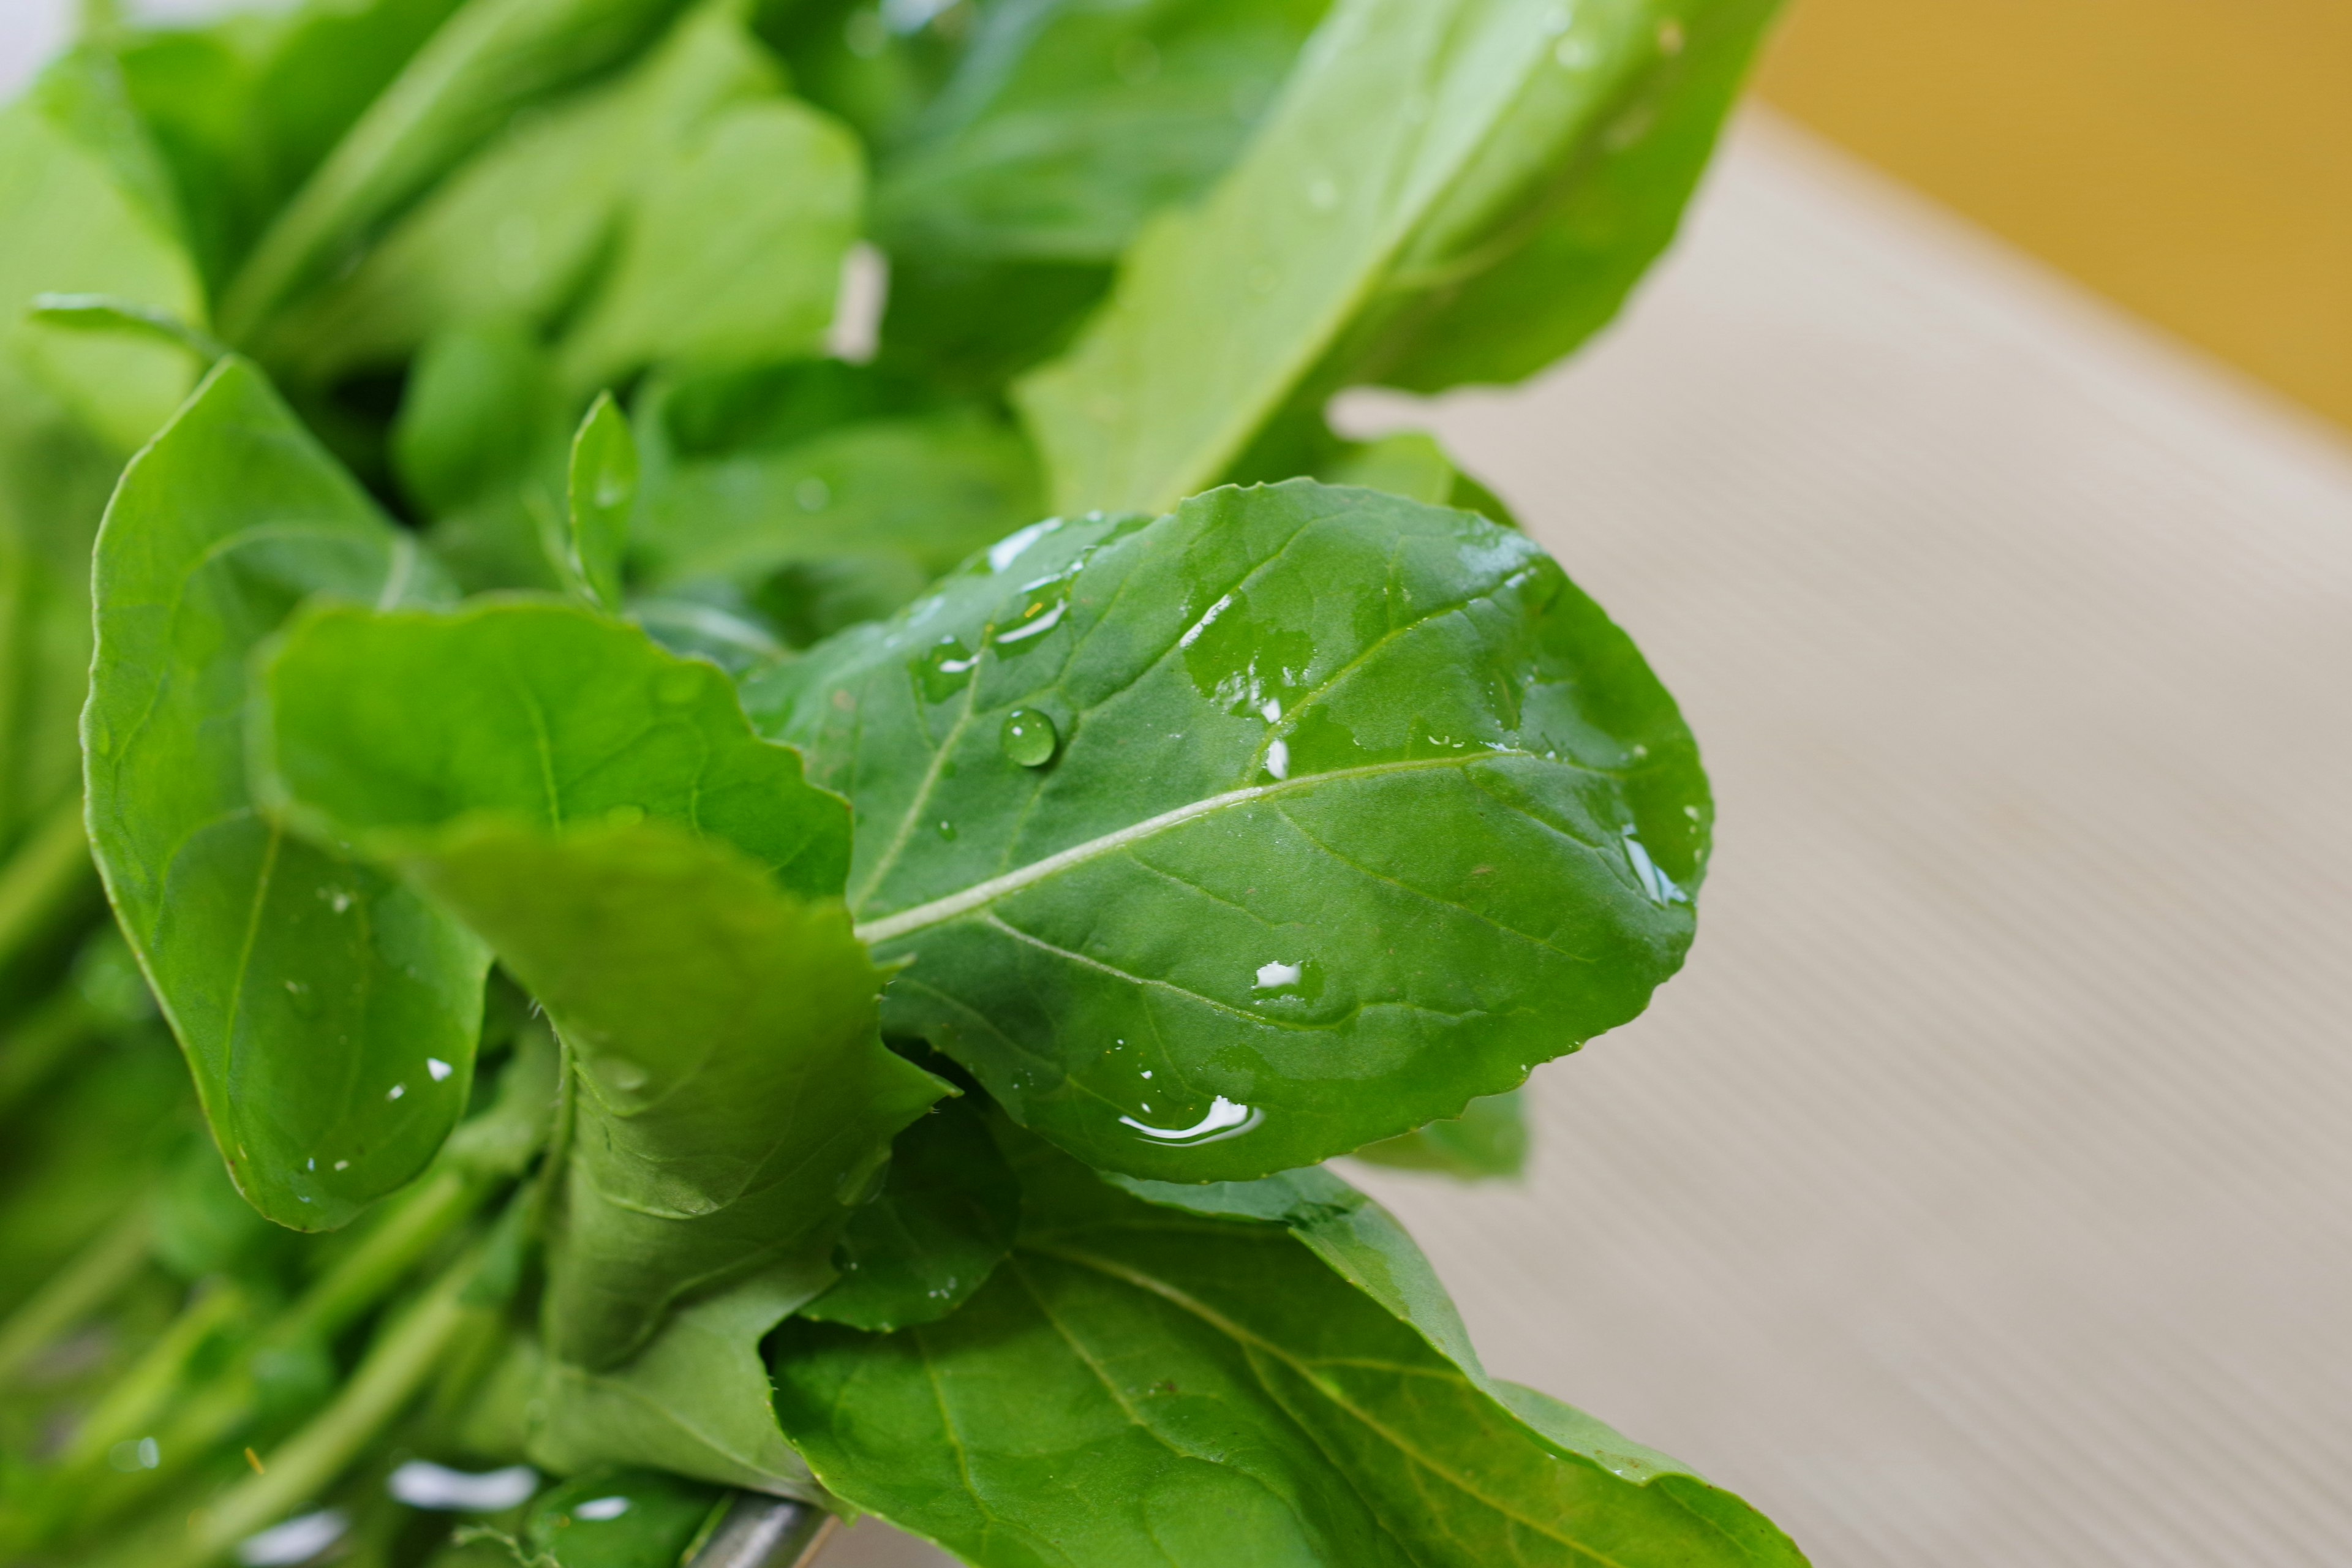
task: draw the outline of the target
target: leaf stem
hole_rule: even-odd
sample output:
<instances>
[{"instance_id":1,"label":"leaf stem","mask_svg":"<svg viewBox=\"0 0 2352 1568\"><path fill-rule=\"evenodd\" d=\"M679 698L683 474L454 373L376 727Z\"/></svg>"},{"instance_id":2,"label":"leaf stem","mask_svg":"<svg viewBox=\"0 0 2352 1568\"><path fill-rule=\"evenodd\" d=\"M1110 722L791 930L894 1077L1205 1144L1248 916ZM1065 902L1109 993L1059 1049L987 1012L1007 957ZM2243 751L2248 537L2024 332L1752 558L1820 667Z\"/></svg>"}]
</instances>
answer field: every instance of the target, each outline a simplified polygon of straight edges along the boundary
<instances>
[{"instance_id":1,"label":"leaf stem","mask_svg":"<svg viewBox=\"0 0 2352 1568\"><path fill-rule=\"evenodd\" d=\"M331 1483L415 1398L435 1370L445 1350L475 1311L460 1300L480 1258L471 1250L383 1333L332 1403L268 1458L264 1472L232 1488L219 1501L191 1515L187 1533L178 1543L146 1557L146 1568L202 1568L226 1555L241 1541L300 1506Z\"/></svg>"},{"instance_id":2,"label":"leaf stem","mask_svg":"<svg viewBox=\"0 0 2352 1568\"><path fill-rule=\"evenodd\" d=\"M0 1326L0 1387L5 1387L26 1360L63 1331L111 1297L132 1279L146 1261L152 1232L146 1204L136 1201L125 1214Z\"/></svg>"},{"instance_id":3,"label":"leaf stem","mask_svg":"<svg viewBox=\"0 0 2352 1568\"><path fill-rule=\"evenodd\" d=\"M13 962L58 918L97 889L97 881L83 821L83 803L79 792L55 808L26 835L0 870L0 966Z\"/></svg>"}]
</instances>

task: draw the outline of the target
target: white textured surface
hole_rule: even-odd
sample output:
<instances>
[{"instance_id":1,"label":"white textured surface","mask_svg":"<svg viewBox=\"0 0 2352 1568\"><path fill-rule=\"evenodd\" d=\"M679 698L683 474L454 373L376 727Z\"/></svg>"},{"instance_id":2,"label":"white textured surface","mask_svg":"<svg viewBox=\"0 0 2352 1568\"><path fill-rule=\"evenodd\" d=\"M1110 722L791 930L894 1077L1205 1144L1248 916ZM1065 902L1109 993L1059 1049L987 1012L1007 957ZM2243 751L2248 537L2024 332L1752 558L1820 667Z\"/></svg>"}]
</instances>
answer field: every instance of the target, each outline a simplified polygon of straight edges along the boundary
<instances>
[{"instance_id":1,"label":"white textured surface","mask_svg":"<svg viewBox=\"0 0 2352 1568\"><path fill-rule=\"evenodd\" d=\"M1454 1289L1493 1369L1572 1398L1745 1492L1794 1531L1822 1568L2336 1563L2352 1532L2352 458L2340 445L1769 124L1751 121L1712 184L1685 245L1620 328L1572 368L1519 394L1447 399L1438 426L1643 643L1702 736L1723 811L1695 962L1641 1023L1538 1077L1541 1155L1525 1188L1464 1190L1386 1173L1366 1178L1412 1226ZM55 38L56 3L0 0L0 92ZM867 1524L826 1552L827 1568L909 1568L940 1559Z\"/></svg>"}]
</instances>

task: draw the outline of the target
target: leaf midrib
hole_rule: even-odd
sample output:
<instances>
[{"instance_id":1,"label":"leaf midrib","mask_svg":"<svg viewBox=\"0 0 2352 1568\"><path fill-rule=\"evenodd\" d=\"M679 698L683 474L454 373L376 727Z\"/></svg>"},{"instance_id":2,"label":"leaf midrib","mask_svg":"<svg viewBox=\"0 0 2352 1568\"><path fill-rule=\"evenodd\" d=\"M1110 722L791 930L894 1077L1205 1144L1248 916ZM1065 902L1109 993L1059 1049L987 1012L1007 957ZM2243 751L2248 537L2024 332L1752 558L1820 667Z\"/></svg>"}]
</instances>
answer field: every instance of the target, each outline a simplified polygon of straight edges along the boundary
<instances>
[{"instance_id":1,"label":"leaf midrib","mask_svg":"<svg viewBox=\"0 0 2352 1568\"><path fill-rule=\"evenodd\" d=\"M1078 865L1100 858L1190 821L1223 810L1303 792L1322 784L1444 768L1462 768L1482 761L1509 757L1540 761L1535 753L1517 748L1485 749L1457 756L1388 761L1228 791L1191 802L925 903L856 926L855 935L872 947L952 920Z\"/></svg>"}]
</instances>

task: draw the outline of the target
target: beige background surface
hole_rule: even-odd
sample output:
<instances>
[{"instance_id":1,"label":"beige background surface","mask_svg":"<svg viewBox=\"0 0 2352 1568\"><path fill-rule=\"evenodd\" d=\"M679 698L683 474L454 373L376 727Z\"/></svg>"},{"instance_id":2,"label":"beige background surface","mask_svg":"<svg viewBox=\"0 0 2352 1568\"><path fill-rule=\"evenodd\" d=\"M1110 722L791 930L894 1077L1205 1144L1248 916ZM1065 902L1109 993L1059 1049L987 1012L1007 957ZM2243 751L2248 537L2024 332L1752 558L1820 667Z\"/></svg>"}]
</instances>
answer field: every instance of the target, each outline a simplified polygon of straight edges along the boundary
<instances>
[{"instance_id":1,"label":"beige background surface","mask_svg":"<svg viewBox=\"0 0 2352 1568\"><path fill-rule=\"evenodd\" d=\"M1448 399L1435 423L1647 648L1702 736L1723 811L1694 963L1639 1024L1538 1075L1541 1155L1524 1187L1465 1189L1388 1174L1369 1181L1412 1226L1453 1286L1492 1367L1574 1400L1750 1495L1829 1568L2341 1563L2352 1522L2352 456L2331 437L1768 121L1751 119L1704 196L1688 238L1618 330L1570 369L1517 394ZM826 1555L828 1568L938 1562L867 1526ZM0 79L52 6L0 0Z\"/></svg>"}]
</instances>

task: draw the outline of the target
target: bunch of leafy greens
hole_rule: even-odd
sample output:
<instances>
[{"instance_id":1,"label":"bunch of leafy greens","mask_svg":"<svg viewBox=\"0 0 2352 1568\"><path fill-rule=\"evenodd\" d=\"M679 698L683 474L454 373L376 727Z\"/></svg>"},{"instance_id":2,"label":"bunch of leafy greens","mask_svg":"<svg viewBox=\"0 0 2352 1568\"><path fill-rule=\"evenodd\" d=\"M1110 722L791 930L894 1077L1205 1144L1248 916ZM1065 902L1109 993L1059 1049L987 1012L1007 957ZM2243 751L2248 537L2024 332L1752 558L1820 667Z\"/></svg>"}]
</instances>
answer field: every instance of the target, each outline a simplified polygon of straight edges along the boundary
<instances>
[{"instance_id":1,"label":"bunch of leafy greens","mask_svg":"<svg viewBox=\"0 0 2352 1568\"><path fill-rule=\"evenodd\" d=\"M1475 1176L1517 1169L1526 1073L1637 1014L1685 952L1712 814L1692 738L1630 641L1423 436L1350 443L1323 421L1336 391L1517 380L1596 331L1671 235L1771 0L312 0L191 29L94 21L0 121L0 1560L195 1566L217 1561L669 1565L692 1553L729 1488L880 1514L978 1564L1797 1564L1796 1549L1743 1502L1563 1404L1488 1376L1411 1240L1323 1162L1343 1154Z\"/></svg>"}]
</instances>

